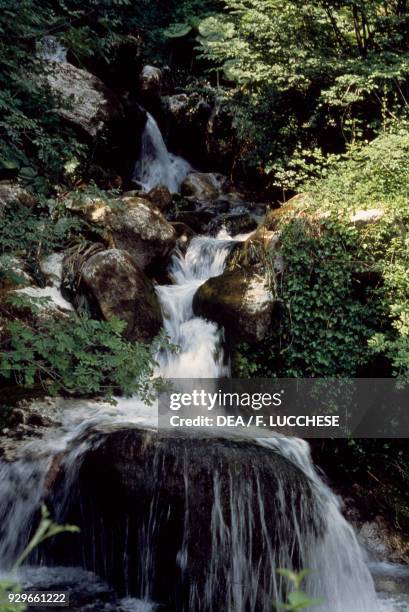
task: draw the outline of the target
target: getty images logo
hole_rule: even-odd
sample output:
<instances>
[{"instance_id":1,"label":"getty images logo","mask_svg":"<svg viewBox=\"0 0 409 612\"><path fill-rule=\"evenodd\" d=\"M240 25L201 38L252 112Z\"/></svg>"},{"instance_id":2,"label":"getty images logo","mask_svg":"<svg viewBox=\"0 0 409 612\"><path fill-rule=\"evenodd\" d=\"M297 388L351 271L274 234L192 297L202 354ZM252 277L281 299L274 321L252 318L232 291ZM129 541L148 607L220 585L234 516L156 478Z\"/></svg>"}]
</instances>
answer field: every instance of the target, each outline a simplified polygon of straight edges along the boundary
<instances>
[{"instance_id":1,"label":"getty images logo","mask_svg":"<svg viewBox=\"0 0 409 612\"><path fill-rule=\"evenodd\" d=\"M193 407L204 408L210 411L214 409L216 406L225 408L232 407L249 407L255 410L260 410L265 407L279 407L282 403L282 397L283 391L274 393L233 393L218 391L214 393L207 392L203 389L197 390L196 389L189 393L170 393L169 406L172 411L177 411L187 407Z\"/></svg>"}]
</instances>

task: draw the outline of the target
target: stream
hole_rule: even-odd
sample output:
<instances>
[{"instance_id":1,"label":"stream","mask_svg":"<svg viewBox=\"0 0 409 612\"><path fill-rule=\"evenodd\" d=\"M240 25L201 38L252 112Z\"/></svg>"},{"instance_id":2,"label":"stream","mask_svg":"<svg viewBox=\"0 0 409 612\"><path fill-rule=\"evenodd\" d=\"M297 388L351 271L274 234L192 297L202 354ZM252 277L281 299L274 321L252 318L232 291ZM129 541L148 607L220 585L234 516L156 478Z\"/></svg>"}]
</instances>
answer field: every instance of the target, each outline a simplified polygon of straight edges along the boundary
<instances>
[{"instance_id":1,"label":"stream","mask_svg":"<svg viewBox=\"0 0 409 612\"><path fill-rule=\"evenodd\" d=\"M324 604L312 608L318 612L368 612L405 610L409 604L409 596L376 593L371 571L376 579L405 574L401 568L369 561L359 544L353 529L342 516L340 501L321 478L311 460L308 444L303 440L278 436L247 441L226 433L226 440L218 442L223 462L217 462L216 441L196 442L155 441L156 409L135 398L118 398L116 406L99 402L59 400L61 425L41 439L25 445L20 451L18 461L0 463L0 565L4 576L29 539L43 499L51 500L53 516L59 521L69 520L85 458L102 447L111 433L136 429L142 433L148 451L144 459L145 481L152 474L152 491L134 507L136 529L122 549L121 579L114 578L115 601L108 598L111 560L102 558L100 545L95 540L106 528L103 522L87 526L95 532L89 544L85 533L76 567L63 567L52 551L40 551L19 572L18 579L25 585L83 592L88 590L95 607L76 606L75 610L111 610L145 612L160 610L175 612L271 612L274 602L283 596L283 583L274 570L279 567L292 568L295 556L299 565L312 570L305 583L305 589L311 597L323 598ZM193 315L192 302L198 287L209 278L221 274L232 246L248 235L230 236L222 229L216 237L204 236L194 237L185 253L174 251L169 270L172 284L156 286L162 310L165 330L172 343L180 347L178 353L163 349L157 356L159 374L168 378L215 378L229 376L230 368L223 350L223 333L216 324ZM190 169L188 162L169 153L154 119L149 115L143 138L141 157L135 168L135 179L147 190L162 183L175 192ZM165 540L172 569L181 581L186 596L179 602L170 596L167 601L159 599L170 587L159 574L157 550L164 551L161 538ZM182 509L162 505L163 490L183 480L185 500ZM209 534L205 560L185 585L182 577L199 558L194 548L202 529ZM206 496L208 515L199 529L194 498L201 495L199 475L208 485ZM177 516L182 515L182 534L176 543L169 544L169 516ZM49 475L57 458L61 464L63 476L58 486L50 492ZM241 461L249 479L238 478L234 467ZM52 298L61 300L57 281L52 291ZM139 568L133 572L131 560L140 558ZM301 474L289 483L286 473ZM278 460L289 468L276 471ZM195 460L202 466L200 472L193 471ZM176 461L170 468L168 456Z\"/></svg>"}]
</instances>

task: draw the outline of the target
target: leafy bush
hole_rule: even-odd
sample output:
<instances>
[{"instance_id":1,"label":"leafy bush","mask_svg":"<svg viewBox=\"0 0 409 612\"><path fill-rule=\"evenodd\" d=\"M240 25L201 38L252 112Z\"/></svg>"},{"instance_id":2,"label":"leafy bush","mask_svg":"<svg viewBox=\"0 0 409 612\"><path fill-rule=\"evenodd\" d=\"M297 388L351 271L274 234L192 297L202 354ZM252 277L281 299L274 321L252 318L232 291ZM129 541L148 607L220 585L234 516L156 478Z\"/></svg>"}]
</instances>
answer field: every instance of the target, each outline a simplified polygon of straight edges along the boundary
<instances>
[{"instance_id":1,"label":"leafy bush","mask_svg":"<svg viewBox=\"0 0 409 612\"><path fill-rule=\"evenodd\" d=\"M242 375L275 376L345 376L391 374L407 379L409 375L409 284L407 272L409 265L408 233L409 211L407 204L409 196L409 128L400 121L368 145L352 147L343 160L334 162L321 178L304 185L305 195L289 206L287 213L277 216L277 227L280 231L281 252L286 266L280 282L271 283L271 289L282 306L280 321L261 345L240 348L234 362ZM375 210L379 218L375 223L353 223L354 214L364 210ZM275 280L272 257L259 256L260 263L270 269L269 278Z\"/></svg>"},{"instance_id":2,"label":"leafy bush","mask_svg":"<svg viewBox=\"0 0 409 612\"><path fill-rule=\"evenodd\" d=\"M321 149L326 153L343 151L345 142L373 136L379 131L384 113L392 116L394 107L398 112L406 105L407 79L409 56L407 49L407 8L399 2L384 4L379 0L343 2L313 1L301 3L296 0L226 0L226 10L207 17L199 26L199 53L223 79L220 93L234 109L236 127L247 145L242 149L251 162L271 173L277 184L281 185L280 174L285 172L295 150L301 151L309 164Z\"/></svg>"},{"instance_id":3,"label":"leafy bush","mask_svg":"<svg viewBox=\"0 0 409 612\"><path fill-rule=\"evenodd\" d=\"M127 341L120 335L126 325L121 321L114 318L109 321L99 321L75 314L47 313L47 302L19 294L8 300L7 313L7 320L4 326L5 337L2 342L3 350L0 361L0 379L4 383L8 381L28 389L39 385L48 393L55 394L61 392L76 395L100 395L111 397L116 391L128 394L138 392L147 397L149 396L151 378L155 364L154 355L155 347ZM18 310L19 318L13 317L13 308Z\"/></svg>"},{"instance_id":4,"label":"leafy bush","mask_svg":"<svg viewBox=\"0 0 409 612\"><path fill-rule=\"evenodd\" d=\"M387 357L393 365L393 373L405 378L409 377L409 282L407 272L409 261L409 244L407 233L409 226L409 212L407 204L409 195L409 128L405 123L399 122L381 136L366 146L353 149L345 162L338 164L326 178L310 186L309 199L311 210L329 211L340 220L344 228L351 228L350 217L359 209L377 209L384 212L380 221L359 231L355 230L354 251L344 242L340 233L339 242L350 254L354 252L354 269L360 266L369 271L374 271L380 275L382 285L370 291L366 304L370 304L369 299L378 300L382 320L377 333L369 334L369 346L375 353Z\"/></svg>"},{"instance_id":5,"label":"leafy bush","mask_svg":"<svg viewBox=\"0 0 409 612\"><path fill-rule=\"evenodd\" d=\"M61 207L52 206L52 210L37 206L34 210L22 205L16 204L6 210L2 218L2 225L0 231L0 248L3 253L23 254L28 260L37 260L56 249L69 243L70 239L79 238L81 231L87 226L80 219L71 215Z\"/></svg>"}]
</instances>

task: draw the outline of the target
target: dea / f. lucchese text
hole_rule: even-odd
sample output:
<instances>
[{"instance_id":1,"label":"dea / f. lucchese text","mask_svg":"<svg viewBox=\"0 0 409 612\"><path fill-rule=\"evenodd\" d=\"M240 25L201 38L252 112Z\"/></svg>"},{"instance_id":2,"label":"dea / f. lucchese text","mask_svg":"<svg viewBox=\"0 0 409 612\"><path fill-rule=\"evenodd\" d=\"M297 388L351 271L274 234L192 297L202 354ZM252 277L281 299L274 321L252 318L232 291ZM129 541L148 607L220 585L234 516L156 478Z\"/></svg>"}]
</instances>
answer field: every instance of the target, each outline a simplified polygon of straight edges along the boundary
<instances>
[{"instance_id":1,"label":"dea / f. lucchese text","mask_svg":"<svg viewBox=\"0 0 409 612\"><path fill-rule=\"evenodd\" d=\"M300 415L294 416L272 415L268 417L261 415L251 415L246 417L231 415L220 415L212 417L202 415L194 417L181 417L173 414L170 418L170 426L175 427L257 427L268 427L272 428L283 427L340 427L339 415Z\"/></svg>"}]
</instances>

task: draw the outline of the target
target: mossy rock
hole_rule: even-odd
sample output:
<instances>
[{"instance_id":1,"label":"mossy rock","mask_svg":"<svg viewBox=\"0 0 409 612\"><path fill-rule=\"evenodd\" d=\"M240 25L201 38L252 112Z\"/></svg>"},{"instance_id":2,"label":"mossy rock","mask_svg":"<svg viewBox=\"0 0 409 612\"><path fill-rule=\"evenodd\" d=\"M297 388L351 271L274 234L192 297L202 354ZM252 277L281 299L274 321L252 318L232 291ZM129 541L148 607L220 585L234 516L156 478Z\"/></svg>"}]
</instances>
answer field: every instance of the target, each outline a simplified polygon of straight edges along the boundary
<instances>
[{"instance_id":1,"label":"mossy rock","mask_svg":"<svg viewBox=\"0 0 409 612\"><path fill-rule=\"evenodd\" d=\"M259 342L270 332L275 308L275 303L273 297L267 289L265 279L258 267L247 270L238 269L225 271L222 275L209 279L199 288L194 297L193 304L194 313L207 319L214 321L225 328L229 338L236 342Z\"/></svg>"}]
</instances>

